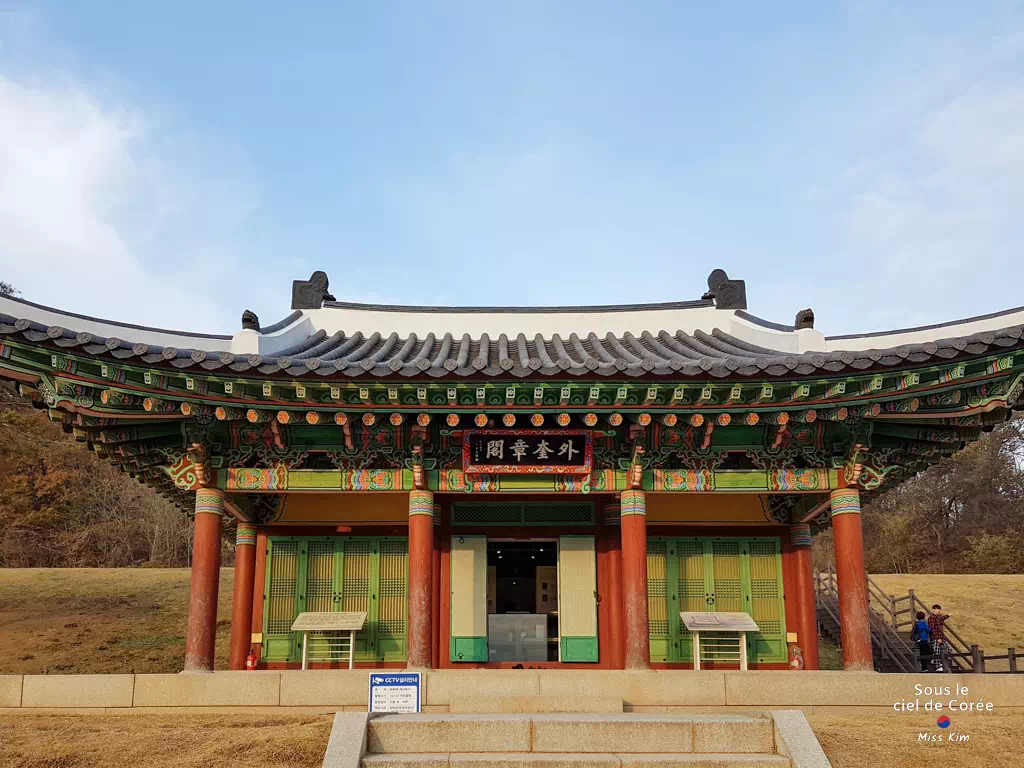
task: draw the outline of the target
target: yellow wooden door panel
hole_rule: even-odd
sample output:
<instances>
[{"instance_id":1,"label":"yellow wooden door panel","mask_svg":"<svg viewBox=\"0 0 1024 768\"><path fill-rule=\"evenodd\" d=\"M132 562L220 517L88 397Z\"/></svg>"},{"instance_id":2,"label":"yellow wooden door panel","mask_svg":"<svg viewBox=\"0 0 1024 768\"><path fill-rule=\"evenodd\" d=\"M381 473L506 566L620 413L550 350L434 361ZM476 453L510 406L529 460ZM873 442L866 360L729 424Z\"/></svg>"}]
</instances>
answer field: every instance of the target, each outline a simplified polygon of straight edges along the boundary
<instances>
[{"instance_id":1,"label":"yellow wooden door panel","mask_svg":"<svg viewBox=\"0 0 1024 768\"><path fill-rule=\"evenodd\" d=\"M451 540L450 558L451 566L451 633L453 637L487 637L486 593L487 573L487 541L485 536L453 536Z\"/></svg>"},{"instance_id":2,"label":"yellow wooden door panel","mask_svg":"<svg viewBox=\"0 0 1024 768\"><path fill-rule=\"evenodd\" d=\"M559 540L558 573L560 657L562 661L598 662L597 601L596 597L597 583L595 538L591 536L563 536Z\"/></svg>"}]
</instances>

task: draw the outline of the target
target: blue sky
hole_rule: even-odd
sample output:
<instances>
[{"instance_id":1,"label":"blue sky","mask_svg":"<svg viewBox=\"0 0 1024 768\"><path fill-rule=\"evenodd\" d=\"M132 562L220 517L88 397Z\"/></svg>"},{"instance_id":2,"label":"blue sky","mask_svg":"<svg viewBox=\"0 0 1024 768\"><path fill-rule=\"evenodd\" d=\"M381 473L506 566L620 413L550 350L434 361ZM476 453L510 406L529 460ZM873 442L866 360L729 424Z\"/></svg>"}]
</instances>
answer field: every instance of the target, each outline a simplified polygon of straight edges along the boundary
<instances>
[{"instance_id":1,"label":"blue sky","mask_svg":"<svg viewBox=\"0 0 1024 768\"><path fill-rule=\"evenodd\" d=\"M0 278L15 283L30 300L119 320L215 332L234 332L246 307L268 324L287 313L291 280L325 268L338 299L400 303L483 304L619 303L697 298L714 266L746 280L751 312L786 323L805 305L815 308L819 329L838 334L940 321L1024 304L1020 266L1024 216L1024 9L1020 3L635 3L587 2L230 3L0 2Z\"/></svg>"}]
</instances>

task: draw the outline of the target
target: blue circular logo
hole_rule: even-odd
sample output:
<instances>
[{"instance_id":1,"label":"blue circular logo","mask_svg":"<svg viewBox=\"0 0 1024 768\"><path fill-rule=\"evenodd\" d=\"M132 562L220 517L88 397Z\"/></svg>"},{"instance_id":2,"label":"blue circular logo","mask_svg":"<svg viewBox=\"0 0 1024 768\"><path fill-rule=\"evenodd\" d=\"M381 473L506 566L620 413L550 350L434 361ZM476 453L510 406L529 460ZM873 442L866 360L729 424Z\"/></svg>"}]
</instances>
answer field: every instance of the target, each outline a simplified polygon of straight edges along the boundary
<instances>
[{"instance_id":1,"label":"blue circular logo","mask_svg":"<svg viewBox=\"0 0 1024 768\"><path fill-rule=\"evenodd\" d=\"M937 720L937 724L941 729L945 729L949 727L951 722L949 716L940 716Z\"/></svg>"}]
</instances>

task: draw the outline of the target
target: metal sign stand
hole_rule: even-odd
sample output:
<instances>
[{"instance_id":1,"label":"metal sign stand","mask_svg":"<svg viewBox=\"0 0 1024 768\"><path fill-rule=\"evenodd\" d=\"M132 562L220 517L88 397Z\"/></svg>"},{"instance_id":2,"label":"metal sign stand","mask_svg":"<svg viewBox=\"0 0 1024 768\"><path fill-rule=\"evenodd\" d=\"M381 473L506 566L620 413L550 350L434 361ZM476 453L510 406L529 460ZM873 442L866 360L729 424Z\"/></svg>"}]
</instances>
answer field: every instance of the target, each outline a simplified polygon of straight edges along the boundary
<instances>
[{"instance_id":1,"label":"metal sign stand","mask_svg":"<svg viewBox=\"0 0 1024 768\"><path fill-rule=\"evenodd\" d=\"M329 653L326 657L315 657L312 661L327 661L344 660L347 651L348 670L354 668L354 652L355 630L349 630L348 636L327 641ZM308 667L308 650L309 644L308 640L309 630L303 632L302 664L301 669L305 671ZM340 659L335 658L334 650L341 650Z\"/></svg>"},{"instance_id":2,"label":"metal sign stand","mask_svg":"<svg viewBox=\"0 0 1024 768\"><path fill-rule=\"evenodd\" d=\"M746 637L748 632L758 630L757 625L748 614L741 612L720 612L716 613L690 612L680 612L680 617L684 625L691 632L693 645L693 669L698 672L701 667L701 659L702 647L700 637L702 632L715 634L712 638L706 638L704 646L714 654L711 661L738 662L740 670L744 671L748 670L748 659ZM736 640L719 635L736 634ZM734 644L738 639L738 647Z\"/></svg>"},{"instance_id":3,"label":"metal sign stand","mask_svg":"<svg viewBox=\"0 0 1024 768\"><path fill-rule=\"evenodd\" d=\"M308 669L309 662L326 662L344 661L347 655L348 670L354 668L354 651L356 631L363 629L367 616L367 612L302 612L291 626L292 631L302 631L302 670ZM326 648L326 654L311 656L309 652L309 632L347 632L347 636L325 637L321 647Z\"/></svg>"}]
</instances>

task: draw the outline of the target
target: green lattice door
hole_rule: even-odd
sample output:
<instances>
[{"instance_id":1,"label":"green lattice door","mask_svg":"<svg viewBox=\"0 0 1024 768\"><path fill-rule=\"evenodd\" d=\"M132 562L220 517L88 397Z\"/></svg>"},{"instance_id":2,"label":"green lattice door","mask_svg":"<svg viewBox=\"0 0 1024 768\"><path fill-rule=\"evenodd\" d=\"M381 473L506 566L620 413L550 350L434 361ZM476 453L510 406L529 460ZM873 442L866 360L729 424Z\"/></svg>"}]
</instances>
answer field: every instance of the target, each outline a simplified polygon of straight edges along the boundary
<instances>
[{"instance_id":1,"label":"green lattice door","mask_svg":"<svg viewBox=\"0 0 1024 768\"><path fill-rule=\"evenodd\" d=\"M778 539L751 539L746 542L747 577L749 581L748 611L758 625L759 632L748 637L748 652L751 659L775 661L787 660L787 652L781 558Z\"/></svg>"},{"instance_id":2,"label":"green lattice door","mask_svg":"<svg viewBox=\"0 0 1024 768\"><path fill-rule=\"evenodd\" d=\"M758 624L760 633L748 635L748 653L751 661L770 662L786 660L784 608L779 540L770 538L699 538L669 539L659 537L648 540L648 591L651 659L655 661L692 662L692 638L678 618L681 611L748 612Z\"/></svg>"},{"instance_id":3,"label":"green lattice door","mask_svg":"<svg viewBox=\"0 0 1024 768\"><path fill-rule=\"evenodd\" d=\"M299 610L298 572L302 548L297 539L269 539L267 554L267 570L265 582L262 660L284 661L296 658L296 635L289 630Z\"/></svg>"},{"instance_id":4,"label":"green lattice door","mask_svg":"<svg viewBox=\"0 0 1024 768\"><path fill-rule=\"evenodd\" d=\"M669 586L673 580L669 573L670 568L669 543L661 539L648 539L647 551L648 613L650 655L652 660L666 661L672 657L673 632L670 625L673 615L678 625L678 610L676 597L670 593Z\"/></svg>"},{"instance_id":5,"label":"green lattice door","mask_svg":"<svg viewBox=\"0 0 1024 768\"><path fill-rule=\"evenodd\" d=\"M289 631L294 618L303 611L367 611L366 628L356 636L355 661L402 661L407 657L407 538L320 538L286 537L269 539L265 595L263 661L297 661L301 659L301 634ZM310 637L310 651L326 638L313 632Z\"/></svg>"},{"instance_id":6,"label":"green lattice door","mask_svg":"<svg viewBox=\"0 0 1024 768\"><path fill-rule=\"evenodd\" d=\"M671 541L670 549L674 558L676 594L678 598L678 604L674 609L673 641L671 645L674 661L692 661L692 638L690 632L679 619L679 612L684 611L690 612L712 610L708 601L712 599L707 585L709 565L705 552L705 542L700 539L683 539Z\"/></svg>"}]
</instances>

